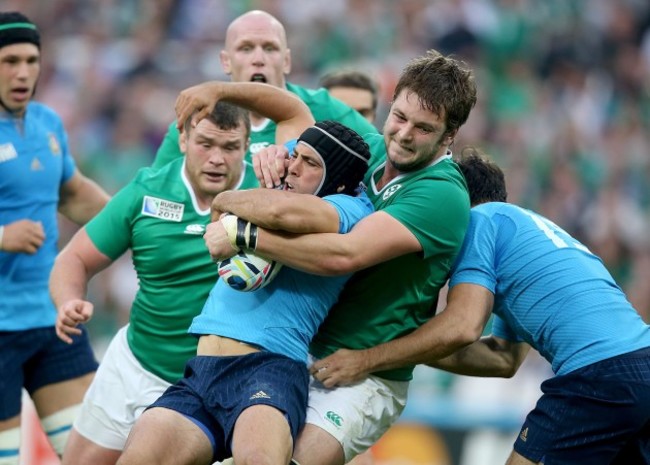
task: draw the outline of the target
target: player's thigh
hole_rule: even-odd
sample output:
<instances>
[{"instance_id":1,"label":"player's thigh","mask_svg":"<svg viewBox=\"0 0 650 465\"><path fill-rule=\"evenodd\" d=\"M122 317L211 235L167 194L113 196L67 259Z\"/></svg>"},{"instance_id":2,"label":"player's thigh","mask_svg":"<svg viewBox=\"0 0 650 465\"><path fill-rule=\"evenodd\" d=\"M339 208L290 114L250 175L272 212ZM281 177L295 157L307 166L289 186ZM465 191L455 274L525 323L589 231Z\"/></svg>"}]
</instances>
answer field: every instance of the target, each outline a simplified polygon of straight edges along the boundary
<instances>
[{"instance_id":1,"label":"player's thigh","mask_svg":"<svg viewBox=\"0 0 650 465\"><path fill-rule=\"evenodd\" d=\"M234 426L232 445L233 456L236 463L287 463L292 456L293 442L287 418L283 412L269 405L254 405L245 409L239 416Z\"/></svg>"},{"instance_id":2,"label":"player's thigh","mask_svg":"<svg viewBox=\"0 0 650 465\"><path fill-rule=\"evenodd\" d=\"M306 423L319 427L335 439L338 444L338 449L342 448L345 462L349 461L372 446L399 417L405 406L409 382L391 381L374 376L370 376L362 382L351 386L343 386L332 389L326 388L312 377L309 390L309 402ZM328 457L333 460L338 456L335 449L323 450L333 444L322 435L322 441L317 444L322 451L322 458L313 457L309 450L310 445L315 445L316 441L309 438L310 434L316 434L317 430L305 428L297 443L296 459L301 463L301 458L311 465L338 465L340 461L329 461Z\"/></svg>"},{"instance_id":3,"label":"player's thigh","mask_svg":"<svg viewBox=\"0 0 650 465\"><path fill-rule=\"evenodd\" d=\"M320 427L309 423L306 423L297 440L294 452L294 458L302 465L343 465L345 462L343 447L339 441L332 435Z\"/></svg>"},{"instance_id":4,"label":"player's thigh","mask_svg":"<svg viewBox=\"0 0 650 465\"><path fill-rule=\"evenodd\" d=\"M17 415L10 418L0 421L0 432L8 430L14 428L19 427L21 423L21 416Z\"/></svg>"},{"instance_id":5,"label":"player's thigh","mask_svg":"<svg viewBox=\"0 0 650 465\"><path fill-rule=\"evenodd\" d=\"M41 418L46 417L63 409L81 403L85 394L93 379L95 373L90 373L68 380L46 385L40 388L31 394L36 410Z\"/></svg>"},{"instance_id":6,"label":"player's thigh","mask_svg":"<svg viewBox=\"0 0 650 465\"><path fill-rule=\"evenodd\" d=\"M79 434L105 449L122 450L131 428L142 412L163 394L170 384L144 368L130 350L126 337L126 327L123 327L114 337L105 353L91 385L85 394L82 406L73 425Z\"/></svg>"},{"instance_id":7,"label":"player's thigh","mask_svg":"<svg viewBox=\"0 0 650 465\"><path fill-rule=\"evenodd\" d=\"M114 465L119 457L122 451L118 450L105 448L91 441L83 436L73 428L70 432L63 454L61 465L74 465L81 464L104 465Z\"/></svg>"},{"instance_id":8,"label":"player's thigh","mask_svg":"<svg viewBox=\"0 0 650 465\"><path fill-rule=\"evenodd\" d=\"M145 411L140 417L131 431L123 453L119 460L118 465L146 464L169 465L176 465L200 463L212 463L213 452L211 443L200 427L183 415L173 410L159 407L155 407Z\"/></svg>"}]
</instances>

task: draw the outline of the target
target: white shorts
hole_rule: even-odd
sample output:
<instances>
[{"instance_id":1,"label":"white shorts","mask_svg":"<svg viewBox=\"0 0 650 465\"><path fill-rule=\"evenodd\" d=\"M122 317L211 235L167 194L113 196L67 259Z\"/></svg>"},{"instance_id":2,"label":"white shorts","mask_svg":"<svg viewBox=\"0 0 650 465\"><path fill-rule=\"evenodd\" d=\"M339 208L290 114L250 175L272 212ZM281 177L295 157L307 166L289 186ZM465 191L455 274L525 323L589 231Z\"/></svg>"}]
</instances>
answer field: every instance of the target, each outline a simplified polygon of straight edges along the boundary
<instances>
[{"instance_id":1,"label":"white shorts","mask_svg":"<svg viewBox=\"0 0 650 465\"><path fill-rule=\"evenodd\" d=\"M331 434L343 447L346 463L372 446L400 416L406 404L409 381L392 381L374 376L370 376L362 382L351 386L344 386L331 389L326 388L312 376L310 381L308 406L306 422L317 426ZM310 356L309 362L310 366L316 359Z\"/></svg>"},{"instance_id":2,"label":"white shorts","mask_svg":"<svg viewBox=\"0 0 650 465\"><path fill-rule=\"evenodd\" d=\"M135 422L145 409L159 397L171 384L144 369L134 356L127 343L126 333L128 324L118 331L111 342L102 360L91 385L85 395L81 409L74 423L74 427L82 436L105 448L117 450L123 450L128 435Z\"/></svg>"}]
</instances>

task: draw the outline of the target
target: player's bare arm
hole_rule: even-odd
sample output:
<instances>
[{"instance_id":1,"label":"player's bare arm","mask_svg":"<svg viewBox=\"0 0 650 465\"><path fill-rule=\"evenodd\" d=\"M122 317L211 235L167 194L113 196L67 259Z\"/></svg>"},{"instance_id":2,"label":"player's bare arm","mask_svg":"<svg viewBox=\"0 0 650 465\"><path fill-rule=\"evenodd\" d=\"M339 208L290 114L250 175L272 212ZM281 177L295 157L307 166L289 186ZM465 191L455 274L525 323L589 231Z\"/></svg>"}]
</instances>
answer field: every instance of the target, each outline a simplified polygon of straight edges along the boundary
<instances>
[{"instance_id":1,"label":"player's bare arm","mask_svg":"<svg viewBox=\"0 0 650 465\"><path fill-rule=\"evenodd\" d=\"M240 191L226 191L217 195L212 203L213 221L218 219L213 215L228 212L264 228L295 233L323 233L328 232L337 234L339 226L339 217L336 208L331 204L312 194L304 194L265 189L252 189Z\"/></svg>"},{"instance_id":2,"label":"player's bare arm","mask_svg":"<svg viewBox=\"0 0 650 465\"><path fill-rule=\"evenodd\" d=\"M109 200L109 196L99 185L76 170L72 177L61 187L60 192L59 212L75 223L80 224L84 224L97 214Z\"/></svg>"},{"instance_id":3,"label":"player's bare arm","mask_svg":"<svg viewBox=\"0 0 650 465\"><path fill-rule=\"evenodd\" d=\"M349 234L327 234L289 235L263 230L258 233L257 251L265 256L284 264L308 272L321 275L341 275L354 272L405 254L421 252L422 248L418 240L404 225L387 213L378 211L360 221Z\"/></svg>"},{"instance_id":4,"label":"player's bare arm","mask_svg":"<svg viewBox=\"0 0 650 465\"><path fill-rule=\"evenodd\" d=\"M297 138L304 129L314 124L315 120L306 104L295 95L283 89L267 84L248 82L231 82L211 81L188 88L181 92L177 99L175 107L178 127L182 128L184 122L196 112L192 122L195 124L209 113L219 100L223 100L251 110L273 120L277 123L276 136L276 142L283 143L291 139Z\"/></svg>"},{"instance_id":5,"label":"player's bare arm","mask_svg":"<svg viewBox=\"0 0 650 465\"><path fill-rule=\"evenodd\" d=\"M311 369L312 374L327 387L350 384L365 378L369 373L424 363L429 364L447 356L479 339L491 313L493 302L493 294L484 287L470 284L459 284L451 289L445 310L408 335L368 349L359 351L341 350L314 363ZM483 363L476 361L477 366Z\"/></svg>"},{"instance_id":6,"label":"player's bare arm","mask_svg":"<svg viewBox=\"0 0 650 465\"><path fill-rule=\"evenodd\" d=\"M65 342L72 343L70 335L81 334L76 325L87 321L92 317L93 305L85 300L88 282L92 276L112 263L111 259L100 252L94 245L83 227L74 236L56 258L49 280L50 294L58 312L55 328L58 336Z\"/></svg>"},{"instance_id":7,"label":"player's bare arm","mask_svg":"<svg viewBox=\"0 0 650 465\"><path fill-rule=\"evenodd\" d=\"M490 335L481 338L477 341L445 358L429 363L430 366L463 375L473 376L510 378L516 373L523 362L530 349L529 344L522 342L513 342Z\"/></svg>"}]
</instances>

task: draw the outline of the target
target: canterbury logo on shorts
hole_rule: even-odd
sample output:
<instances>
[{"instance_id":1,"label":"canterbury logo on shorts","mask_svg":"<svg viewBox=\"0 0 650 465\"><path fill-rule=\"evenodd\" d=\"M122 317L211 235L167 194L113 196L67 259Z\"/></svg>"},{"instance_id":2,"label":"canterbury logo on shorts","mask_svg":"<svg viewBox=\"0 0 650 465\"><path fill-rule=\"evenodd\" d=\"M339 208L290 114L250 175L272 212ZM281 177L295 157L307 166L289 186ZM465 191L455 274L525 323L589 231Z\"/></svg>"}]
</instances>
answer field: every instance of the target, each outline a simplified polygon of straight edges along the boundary
<instances>
[{"instance_id":1,"label":"canterbury logo on shorts","mask_svg":"<svg viewBox=\"0 0 650 465\"><path fill-rule=\"evenodd\" d=\"M336 426L340 428L343 424L343 418L339 415L336 413L332 411L328 411L325 416L326 419Z\"/></svg>"}]
</instances>

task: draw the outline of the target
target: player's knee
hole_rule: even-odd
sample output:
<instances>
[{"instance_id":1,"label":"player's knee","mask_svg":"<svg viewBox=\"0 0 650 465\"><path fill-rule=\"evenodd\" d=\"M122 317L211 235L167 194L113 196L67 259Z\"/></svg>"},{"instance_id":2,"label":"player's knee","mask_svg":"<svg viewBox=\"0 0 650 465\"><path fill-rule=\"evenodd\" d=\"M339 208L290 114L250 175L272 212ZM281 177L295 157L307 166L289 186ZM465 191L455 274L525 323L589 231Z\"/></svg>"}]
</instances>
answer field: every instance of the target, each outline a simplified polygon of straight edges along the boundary
<instances>
[{"instance_id":1,"label":"player's knee","mask_svg":"<svg viewBox=\"0 0 650 465\"><path fill-rule=\"evenodd\" d=\"M77 404L61 410L40 420L41 424L46 435L55 452L61 457L69 436L75 418L82 404Z\"/></svg>"},{"instance_id":2,"label":"player's knee","mask_svg":"<svg viewBox=\"0 0 650 465\"><path fill-rule=\"evenodd\" d=\"M19 465L19 454L21 435L20 427L16 427L5 431L0 432L0 465Z\"/></svg>"},{"instance_id":3,"label":"player's knee","mask_svg":"<svg viewBox=\"0 0 650 465\"><path fill-rule=\"evenodd\" d=\"M275 455L270 453L270 451L257 449L246 454L242 457L237 458L236 465L271 465L274 463L278 463L278 457Z\"/></svg>"}]
</instances>

